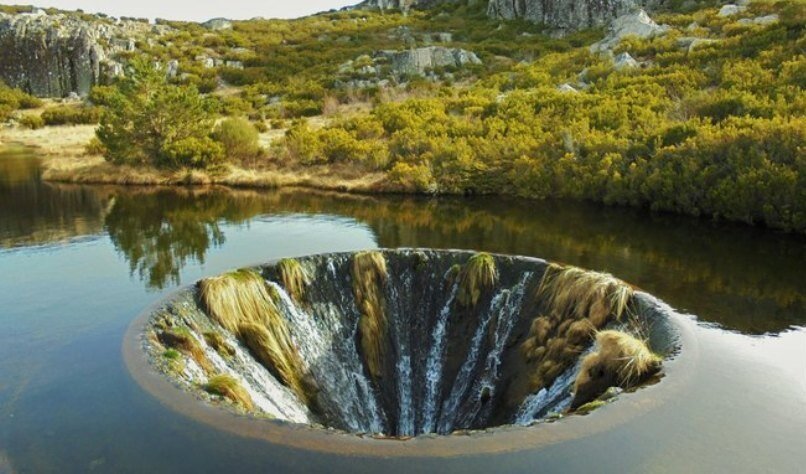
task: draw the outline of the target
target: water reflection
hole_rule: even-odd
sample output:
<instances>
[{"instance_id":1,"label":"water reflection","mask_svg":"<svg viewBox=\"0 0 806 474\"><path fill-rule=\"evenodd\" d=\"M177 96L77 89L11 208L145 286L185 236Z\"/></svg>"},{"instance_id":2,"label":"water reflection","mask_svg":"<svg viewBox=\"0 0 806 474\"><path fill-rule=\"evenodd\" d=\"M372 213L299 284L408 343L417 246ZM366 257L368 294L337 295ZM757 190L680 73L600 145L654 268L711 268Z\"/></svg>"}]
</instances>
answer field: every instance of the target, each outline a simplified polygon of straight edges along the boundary
<instances>
[{"instance_id":1,"label":"water reflection","mask_svg":"<svg viewBox=\"0 0 806 474\"><path fill-rule=\"evenodd\" d=\"M470 199L433 199L359 196L307 191L249 191L218 188L194 189L142 189L59 185L38 183L35 161L17 161L0 156L0 185L1 247L45 242L96 233L105 228L116 249L127 259L131 270L153 289L179 283L180 270L191 261L202 262L210 249L225 243L227 225L244 225L259 216L293 213L350 217L368 224L382 247L413 246L474 249L537 256L611 272L667 300L671 304L729 328L752 334L780 331L793 325L806 325L806 297L802 282L802 268L806 258L806 238L742 226L716 225L703 221L579 203L549 202L538 203L498 198Z\"/></svg>"}]
</instances>

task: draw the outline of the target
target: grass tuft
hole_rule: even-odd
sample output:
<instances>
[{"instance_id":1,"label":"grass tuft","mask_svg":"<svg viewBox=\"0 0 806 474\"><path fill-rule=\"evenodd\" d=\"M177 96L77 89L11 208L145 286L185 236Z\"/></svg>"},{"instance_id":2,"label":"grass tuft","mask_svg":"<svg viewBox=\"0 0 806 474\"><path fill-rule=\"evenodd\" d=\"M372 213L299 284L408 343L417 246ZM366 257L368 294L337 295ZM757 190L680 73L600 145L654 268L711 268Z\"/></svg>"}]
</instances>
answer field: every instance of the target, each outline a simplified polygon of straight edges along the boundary
<instances>
[{"instance_id":1,"label":"grass tuft","mask_svg":"<svg viewBox=\"0 0 806 474\"><path fill-rule=\"evenodd\" d=\"M487 253L477 253L471 257L464 266L459 275L459 289L457 295L457 299L460 304L465 307L471 307L475 306L484 290L489 289L495 286L498 280L498 274L494 257Z\"/></svg>"},{"instance_id":2,"label":"grass tuft","mask_svg":"<svg viewBox=\"0 0 806 474\"><path fill-rule=\"evenodd\" d=\"M213 331L208 331L203 334L206 343L223 357L230 358L235 355L235 350L229 345L221 334Z\"/></svg>"},{"instance_id":3,"label":"grass tuft","mask_svg":"<svg viewBox=\"0 0 806 474\"><path fill-rule=\"evenodd\" d=\"M281 259L277 264L277 269L284 287L291 297L298 303L303 299L305 290L309 283L309 277L297 259Z\"/></svg>"},{"instance_id":4,"label":"grass tuft","mask_svg":"<svg viewBox=\"0 0 806 474\"><path fill-rule=\"evenodd\" d=\"M199 342L186 327L177 327L162 331L158 334L158 338L163 345L170 349L186 354L194 360L204 371L209 373L212 369L212 366Z\"/></svg>"},{"instance_id":5,"label":"grass tuft","mask_svg":"<svg viewBox=\"0 0 806 474\"><path fill-rule=\"evenodd\" d=\"M387 331L387 321L384 309L383 298L383 288L388 278L386 262L382 252L361 252L354 255L352 265L353 290L356 302L361 314L359 321L359 336L362 353L371 376L376 380L381 376L383 364L383 341Z\"/></svg>"},{"instance_id":6,"label":"grass tuft","mask_svg":"<svg viewBox=\"0 0 806 474\"><path fill-rule=\"evenodd\" d=\"M236 379L228 375L221 374L210 378L208 382L204 385L204 389L209 393L220 396L227 399L248 411L254 410L253 402L248 392L240 384Z\"/></svg>"}]
</instances>

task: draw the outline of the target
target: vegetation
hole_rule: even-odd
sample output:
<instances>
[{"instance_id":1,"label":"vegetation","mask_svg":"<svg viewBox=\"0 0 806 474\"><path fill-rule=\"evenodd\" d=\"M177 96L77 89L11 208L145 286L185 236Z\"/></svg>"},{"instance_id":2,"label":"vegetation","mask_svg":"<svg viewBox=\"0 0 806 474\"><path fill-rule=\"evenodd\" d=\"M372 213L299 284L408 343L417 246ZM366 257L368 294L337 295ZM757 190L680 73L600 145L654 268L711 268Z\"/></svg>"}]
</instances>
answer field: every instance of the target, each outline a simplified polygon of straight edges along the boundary
<instances>
[{"instance_id":1,"label":"vegetation","mask_svg":"<svg viewBox=\"0 0 806 474\"><path fill-rule=\"evenodd\" d=\"M297 302L301 302L306 288L310 282L308 276L298 260L287 258L280 260L277 264L277 269L284 287L291 297Z\"/></svg>"},{"instance_id":2,"label":"vegetation","mask_svg":"<svg viewBox=\"0 0 806 474\"><path fill-rule=\"evenodd\" d=\"M154 68L152 63L144 58L134 58L131 63L126 77L118 82L117 89L106 98L108 102L96 135L106 149L106 159L116 164L142 165L149 164L158 167L175 168L179 167L204 168L220 163L224 156L224 148L210 138L213 122L213 103L200 95L194 86L181 87L169 84L163 71Z\"/></svg>"},{"instance_id":3,"label":"vegetation","mask_svg":"<svg viewBox=\"0 0 806 474\"><path fill-rule=\"evenodd\" d=\"M175 30L139 47L146 58L131 60L131 72L113 87L95 87L90 102L105 109L98 134L110 163L216 170L227 161L255 170L283 169L304 177L324 172L356 176L377 173L383 177L371 190L437 194L508 194L533 199L559 198L591 201L757 224L806 233L806 183L803 144L806 140L805 43L806 4L795 0L753 2L739 15L720 17L713 2L671 3L669 9L652 14L656 21L673 27L668 34L650 39L627 38L614 51L632 54L642 67L616 69L610 57L591 53L588 46L602 37L602 30L583 31L560 39L552 38L538 25L488 19L482 1L470 6L453 2L409 14L356 10L326 13L297 20L237 20L231 30L210 31L195 23L167 22ZM428 71L427 77L395 75L388 64L375 64L374 51L430 45L436 32L449 34L445 45L475 51L485 64L453 71ZM286 130L264 154L246 120ZM152 67L154 59L162 63L178 59L181 73L172 79ZM0 89L0 119L21 102L3 98L11 93ZM775 13L781 20L764 25L742 20ZM226 119L214 130L213 120L221 116L242 117ZM557 88L570 83L575 91Z\"/></svg>"},{"instance_id":4,"label":"vegetation","mask_svg":"<svg viewBox=\"0 0 806 474\"><path fill-rule=\"evenodd\" d=\"M18 123L22 126L32 130L37 130L42 128L46 125L43 119L40 115L32 114L27 114L19 117Z\"/></svg>"},{"instance_id":5,"label":"vegetation","mask_svg":"<svg viewBox=\"0 0 806 474\"><path fill-rule=\"evenodd\" d=\"M41 117L45 124L54 126L65 125L94 124L99 122L100 115L100 109L93 107L83 106L61 105L43 110Z\"/></svg>"},{"instance_id":6,"label":"vegetation","mask_svg":"<svg viewBox=\"0 0 806 474\"><path fill-rule=\"evenodd\" d=\"M384 348L384 342L387 336L387 321L384 305L384 286L388 277L385 258L381 252L373 251L356 253L353 257L352 266L353 291L356 303L361 313L358 330L361 350L370 375L377 381L381 376L383 368Z\"/></svg>"},{"instance_id":7,"label":"vegetation","mask_svg":"<svg viewBox=\"0 0 806 474\"><path fill-rule=\"evenodd\" d=\"M213 136L215 140L223 145L227 157L237 162L248 163L257 158L261 151L258 139L259 135L257 129L248 120L241 118L229 118L224 120L216 126Z\"/></svg>"},{"instance_id":8,"label":"vegetation","mask_svg":"<svg viewBox=\"0 0 806 474\"><path fill-rule=\"evenodd\" d=\"M208 331L203 334L206 343L223 357L230 358L235 355L235 349L229 345L220 333L213 331Z\"/></svg>"},{"instance_id":9,"label":"vegetation","mask_svg":"<svg viewBox=\"0 0 806 474\"><path fill-rule=\"evenodd\" d=\"M166 328L157 335L160 342L167 347L183 353L187 355L195 361L204 371L208 372L212 370L212 365L207 358L203 349L199 343L187 328L183 327L176 327L174 328Z\"/></svg>"},{"instance_id":10,"label":"vegetation","mask_svg":"<svg viewBox=\"0 0 806 474\"><path fill-rule=\"evenodd\" d=\"M9 87L0 80L0 123L8 120L16 110L36 108L42 106L42 101L18 89L14 89Z\"/></svg>"},{"instance_id":11,"label":"vegetation","mask_svg":"<svg viewBox=\"0 0 806 474\"><path fill-rule=\"evenodd\" d=\"M629 334L620 331L608 330L599 332L596 336L597 350L584 358L574 386L574 399L570 408L575 409L595 399L612 386L616 386L626 389L633 388L660 370L662 359L651 351L646 343Z\"/></svg>"},{"instance_id":12,"label":"vegetation","mask_svg":"<svg viewBox=\"0 0 806 474\"><path fill-rule=\"evenodd\" d=\"M457 300L462 306L469 307L475 306L481 296L483 291L492 289L496 284L498 280L498 274L494 257L487 253L478 253L469 258L459 274Z\"/></svg>"},{"instance_id":13,"label":"vegetation","mask_svg":"<svg viewBox=\"0 0 806 474\"><path fill-rule=\"evenodd\" d=\"M297 349L291 338L288 327L284 318L276 307L268 285L260 274L252 270L243 269L217 277L207 278L199 283L201 299L212 319L240 338L262 364L303 400L308 400L312 390L303 381L303 365Z\"/></svg>"},{"instance_id":14,"label":"vegetation","mask_svg":"<svg viewBox=\"0 0 806 474\"><path fill-rule=\"evenodd\" d=\"M236 379L231 376L223 374L219 374L210 378L208 382L204 385L204 389L209 393L220 396L226 399L248 411L253 410L254 408L253 402L249 394Z\"/></svg>"}]
</instances>

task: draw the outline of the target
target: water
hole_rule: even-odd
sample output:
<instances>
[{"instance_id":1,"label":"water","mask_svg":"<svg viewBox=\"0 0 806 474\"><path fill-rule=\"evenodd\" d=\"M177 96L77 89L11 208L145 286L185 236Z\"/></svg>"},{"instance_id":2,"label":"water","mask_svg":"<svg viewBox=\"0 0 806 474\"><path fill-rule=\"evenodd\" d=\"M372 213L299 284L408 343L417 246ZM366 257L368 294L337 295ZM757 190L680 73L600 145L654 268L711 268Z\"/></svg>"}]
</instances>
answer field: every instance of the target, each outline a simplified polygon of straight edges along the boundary
<instances>
[{"instance_id":1,"label":"water","mask_svg":"<svg viewBox=\"0 0 806 474\"><path fill-rule=\"evenodd\" d=\"M441 472L564 471L628 472L803 471L803 433L806 422L806 238L733 225L582 204L527 202L500 198L458 199L381 198L295 191L172 190L41 184L35 157L23 151L2 153L0 166L0 472L168 472L259 471ZM276 257L377 247L414 246L475 249L536 256L611 272L660 297L679 310L699 315L700 363L692 369L691 392L621 426L581 439L508 454L458 457L369 459L311 453L230 435L171 412L141 390L125 371L120 351L124 330L138 313L181 283Z\"/></svg>"}]
</instances>

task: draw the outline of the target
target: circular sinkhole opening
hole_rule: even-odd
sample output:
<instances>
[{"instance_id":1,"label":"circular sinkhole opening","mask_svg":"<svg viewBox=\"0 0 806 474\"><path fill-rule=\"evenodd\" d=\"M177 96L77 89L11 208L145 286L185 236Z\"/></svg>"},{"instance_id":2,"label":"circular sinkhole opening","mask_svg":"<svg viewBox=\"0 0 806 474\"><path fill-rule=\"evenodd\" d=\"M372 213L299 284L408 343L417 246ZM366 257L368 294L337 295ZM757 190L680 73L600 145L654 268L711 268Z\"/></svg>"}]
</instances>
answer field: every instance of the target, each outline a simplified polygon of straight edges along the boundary
<instances>
[{"instance_id":1,"label":"circular sinkhole opening","mask_svg":"<svg viewBox=\"0 0 806 474\"><path fill-rule=\"evenodd\" d=\"M399 249L288 258L207 278L170 296L133 324L124 347L127 363L139 382L171 406L232 431L278 440L319 431L377 439L434 439L445 435L490 432L492 428L526 426L587 413L625 397L642 386L666 380L668 361L680 351L681 323L665 305L610 275L547 262L540 259L458 251Z\"/></svg>"}]
</instances>

